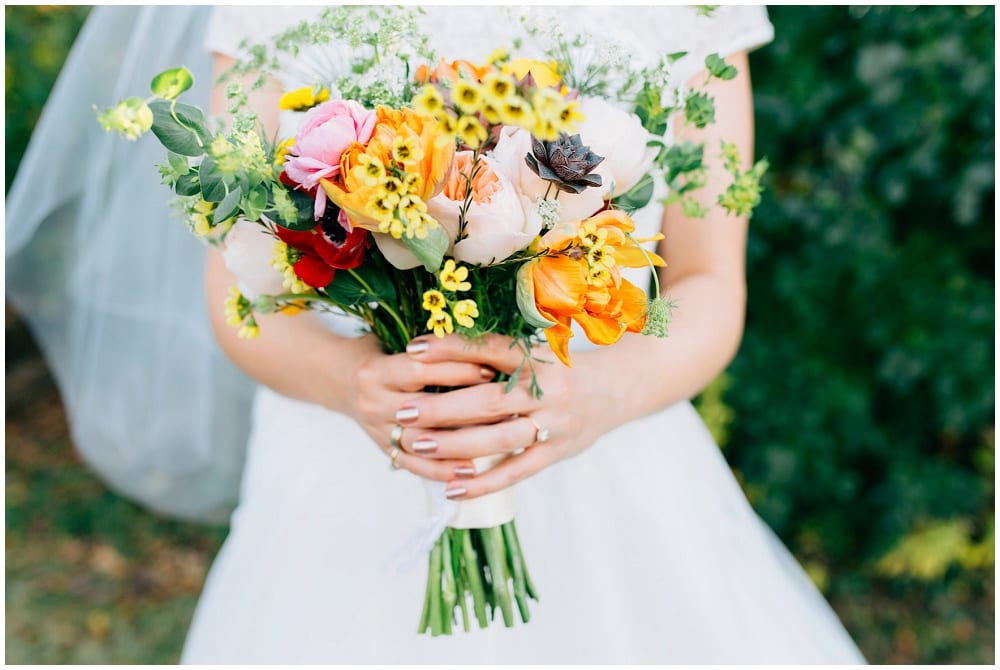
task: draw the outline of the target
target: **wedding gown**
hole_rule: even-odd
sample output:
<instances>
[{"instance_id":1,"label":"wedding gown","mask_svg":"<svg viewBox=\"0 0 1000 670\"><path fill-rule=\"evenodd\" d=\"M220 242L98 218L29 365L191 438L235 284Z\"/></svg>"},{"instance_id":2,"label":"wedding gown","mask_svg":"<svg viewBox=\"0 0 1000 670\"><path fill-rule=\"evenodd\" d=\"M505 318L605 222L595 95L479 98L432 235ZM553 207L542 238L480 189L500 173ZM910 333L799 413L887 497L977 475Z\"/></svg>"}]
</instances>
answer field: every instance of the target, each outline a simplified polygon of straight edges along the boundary
<instances>
[{"instance_id":1,"label":"wedding gown","mask_svg":"<svg viewBox=\"0 0 1000 670\"><path fill-rule=\"evenodd\" d=\"M415 634L425 587L425 565L400 573L388 561L426 514L425 491L417 478L404 471L390 472L387 458L350 418L261 389L257 395L239 506L231 518L231 531L211 570L181 658L186 663L856 663L865 661L827 604L785 548L752 510L708 431L687 401L619 428L579 455L516 485L517 523L528 565L540 593L529 624L507 629L500 625L439 638ZM760 8L726 8L710 20L681 7L630 8L587 7L579 20L592 27L633 35L633 41L659 50L730 53L770 40L771 26ZM424 19L442 53L474 60L503 42L505 27L490 8L430 7ZM210 49L233 54L241 37L289 24L299 11L227 8L218 11L208 31ZM654 205L636 216L643 235L657 228L661 211ZM330 326L344 334L356 331L356 325L341 319Z\"/></svg>"}]
</instances>

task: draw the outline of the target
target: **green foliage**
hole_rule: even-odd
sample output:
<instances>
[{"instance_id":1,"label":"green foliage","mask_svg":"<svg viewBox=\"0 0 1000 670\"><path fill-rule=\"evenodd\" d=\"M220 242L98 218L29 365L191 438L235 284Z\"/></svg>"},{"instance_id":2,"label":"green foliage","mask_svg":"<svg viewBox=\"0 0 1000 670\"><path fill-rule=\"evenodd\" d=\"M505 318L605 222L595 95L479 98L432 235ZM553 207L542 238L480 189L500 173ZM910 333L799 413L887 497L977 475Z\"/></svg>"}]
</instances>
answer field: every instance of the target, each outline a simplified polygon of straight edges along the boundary
<instances>
[{"instance_id":1,"label":"green foliage","mask_svg":"<svg viewBox=\"0 0 1000 670\"><path fill-rule=\"evenodd\" d=\"M938 576L990 532L993 505L994 335L994 9L990 7L772 7L777 40L752 56L759 154L771 159L763 200L752 221L748 254L749 307L743 348L729 370L733 391L725 397L736 413L726 455L743 476L752 502L797 554L828 565L833 595L873 578L876 564L897 575Z\"/></svg>"}]
</instances>

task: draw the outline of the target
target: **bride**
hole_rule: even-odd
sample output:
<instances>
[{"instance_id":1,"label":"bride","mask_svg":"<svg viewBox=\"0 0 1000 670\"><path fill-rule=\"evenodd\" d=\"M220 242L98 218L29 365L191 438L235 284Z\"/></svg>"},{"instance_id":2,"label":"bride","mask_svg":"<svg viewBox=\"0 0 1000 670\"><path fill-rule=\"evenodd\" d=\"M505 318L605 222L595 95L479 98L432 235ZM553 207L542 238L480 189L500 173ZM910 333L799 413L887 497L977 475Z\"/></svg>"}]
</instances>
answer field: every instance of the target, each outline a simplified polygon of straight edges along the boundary
<instances>
[{"instance_id":1,"label":"bride","mask_svg":"<svg viewBox=\"0 0 1000 670\"><path fill-rule=\"evenodd\" d=\"M404 354L386 355L347 318L265 317L259 340L240 340L222 321L222 298L235 280L219 253L210 253L204 280L215 338L232 361L258 382L246 465L229 535L209 575L182 654L185 663L858 663L865 661L829 607L785 548L753 512L704 425L687 401L726 366L740 344L746 295L743 273L747 222L713 212L706 219L690 220L677 208L652 204L634 217L642 237L663 230L664 282L677 307L669 339L632 337L611 348L575 350L573 367L538 365L542 399L486 381L495 371L508 372L521 360L499 336L473 348L458 338L416 338ZM426 514L423 479L439 481L451 499L470 500L514 485L522 546L540 594L529 624L437 638L415 634L425 581L421 570L398 571L389 560ZM720 137L736 141L744 158L752 155L752 109L746 51L770 40L772 29L762 8L724 7L708 13L680 7L587 7L562 10L564 19L618 38L645 54L686 50L673 76L695 78L706 54L717 52L740 70L736 79L711 85L718 121L698 138L715 147ZM497 7L429 7L421 19L438 52L475 61L514 36L515 21ZM149 492L154 505L190 514L190 502L222 489L218 476L186 485L184 463L159 453L153 477L135 477L128 448L112 454L85 451L89 461L115 474L117 489ZM317 10L296 8L224 7L214 10L205 38L220 71L237 56L242 38L262 39ZM147 428L172 445L177 416L212 417L211 440L201 443L191 459L211 459L213 444L239 434L226 394L198 398L194 407L160 401L140 385L132 397L152 403L164 425L136 426L116 438L129 448ZM100 391L93 406L67 398L78 444L104 443L114 421L128 424L130 415L105 405ZM108 366L95 361L85 367L136 383L142 362L124 366L125 346L135 356L151 343L122 336ZM170 263L171 253L134 244L127 254L131 277L157 276L142 261ZM212 370L196 359L161 376L203 390ZM109 280L115 319L147 314L122 307L142 289ZM76 271L66 285L83 293L80 305L96 290L87 273L106 265L96 261ZM471 459L487 454L520 452L490 471L476 472ZM89 189L84 200L86 220L97 225L102 189ZM182 324L183 338L156 337L156 346L187 348L198 339ZM254 102L257 110L276 109L282 86L277 84ZM188 27L167 22L143 28L188 39ZM705 199L723 183L722 166L710 162ZM155 316L160 329L177 327L161 303ZM440 396L420 391L435 385L466 387ZM103 334L88 319L79 332L84 338ZM178 289L169 294L183 304L191 294ZM401 430L400 451L393 451L391 436ZM215 112L223 111L222 91L216 91ZM98 440L80 432L78 425L90 426ZM292 67L281 84L295 85ZM105 43L117 44L111 25ZM59 376L65 393L71 376Z\"/></svg>"},{"instance_id":2,"label":"bride","mask_svg":"<svg viewBox=\"0 0 1000 670\"><path fill-rule=\"evenodd\" d=\"M634 336L614 347L576 352L572 369L558 364L537 367L544 396L535 400L523 387L505 394L493 371L512 372L522 355L500 336L471 347L458 336L414 339L404 354L388 355L347 320L270 317L257 341L238 340L217 309L211 312L218 341L231 360L263 385L256 400L247 467L228 539L212 568L184 650L184 662L575 663L856 663L864 660L829 608L785 549L751 510L712 439L687 401L729 363L741 338L745 297L743 270L747 221L712 213L704 220L687 219L678 208L649 207L636 218L643 235L663 229L664 281L678 307L668 340ZM397 572L386 561L424 513L420 478L444 482L449 499L468 500L516 485L519 530L541 597L530 624L435 639L414 633L425 580L419 571ZM744 157L752 154L751 96L745 51L770 39L771 27L760 8L724 8L707 18L680 7L618 9L589 7L579 10L586 24L630 39L633 44L690 50L687 77L697 56L718 52L739 68L739 78L713 85L718 122L700 138L713 147L722 136L737 142ZM430 7L422 19L441 52L475 61L507 36L511 19L494 8ZM209 44L225 68L242 37L290 24L298 13L228 8L218 10L209 28ZM211 254L206 277L209 305L221 304L233 278L219 253ZM472 458L511 451L517 454L487 472L476 472ZM722 166L711 164L708 190L721 191ZM466 387L442 395L421 392L435 385ZM257 108L276 108L277 87ZM403 449L391 450L394 430Z\"/></svg>"}]
</instances>

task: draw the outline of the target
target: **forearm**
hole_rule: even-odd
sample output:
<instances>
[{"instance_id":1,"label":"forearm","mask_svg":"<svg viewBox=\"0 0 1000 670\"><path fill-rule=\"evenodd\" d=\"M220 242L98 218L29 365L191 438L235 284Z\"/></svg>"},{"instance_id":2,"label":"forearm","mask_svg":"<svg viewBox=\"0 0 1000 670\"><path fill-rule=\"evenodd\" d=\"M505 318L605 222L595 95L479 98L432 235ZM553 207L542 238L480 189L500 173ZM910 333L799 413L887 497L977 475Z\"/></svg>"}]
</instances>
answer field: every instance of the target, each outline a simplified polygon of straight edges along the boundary
<instances>
[{"instance_id":1,"label":"forearm","mask_svg":"<svg viewBox=\"0 0 1000 670\"><path fill-rule=\"evenodd\" d=\"M696 395L727 366L737 351L743 330L745 291L742 283L725 274L703 272L690 275L676 282L670 289L670 297L676 305L667 338L628 334L616 345L574 354L574 365L590 381L595 392L595 416L604 415L608 422L607 429L662 409Z\"/></svg>"},{"instance_id":2,"label":"forearm","mask_svg":"<svg viewBox=\"0 0 1000 670\"><path fill-rule=\"evenodd\" d=\"M257 317L260 327L260 336L251 340L237 338L237 330L226 323L222 307L230 286L236 286L236 280L227 270L218 252L212 250L206 265L206 289L209 314L215 336L221 348L234 363L255 380L286 396L322 405L340 412L349 411L351 397L345 380L349 378L363 353L373 348L369 338L361 339L340 337L328 330L315 314L304 312L292 316L280 314Z\"/></svg>"}]
</instances>

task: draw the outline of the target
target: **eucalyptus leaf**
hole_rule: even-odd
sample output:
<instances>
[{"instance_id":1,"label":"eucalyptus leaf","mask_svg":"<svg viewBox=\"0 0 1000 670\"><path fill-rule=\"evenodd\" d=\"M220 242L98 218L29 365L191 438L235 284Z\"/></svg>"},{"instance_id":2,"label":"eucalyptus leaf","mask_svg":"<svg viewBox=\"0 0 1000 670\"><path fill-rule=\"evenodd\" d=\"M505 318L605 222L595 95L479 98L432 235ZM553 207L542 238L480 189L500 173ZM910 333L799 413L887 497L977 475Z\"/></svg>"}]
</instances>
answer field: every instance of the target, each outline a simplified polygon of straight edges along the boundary
<instances>
[{"instance_id":1,"label":"eucalyptus leaf","mask_svg":"<svg viewBox=\"0 0 1000 670\"><path fill-rule=\"evenodd\" d=\"M652 199L655 183L651 175L647 173L634 187L622 195L614 199L616 205L628 212L633 212L645 206Z\"/></svg>"},{"instance_id":2,"label":"eucalyptus leaf","mask_svg":"<svg viewBox=\"0 0 1000 670\"><path fill-rule=\"evenodd\" d=\"M216 169L216 165L214 159L210 156L206 156L200 166L200 180L202 197L209 202L221 202L226 196L230 189L224 176Z\"/></svg>"},{"instance_id":3,"label":"eucalyptus leaf","mask_svg":"<svg viewBox=\"0 0 1000 670\"><path fill-rule=\"evenodd\" d=\"M211 133L207 126L204 114L198 109L191 106L163 101L154 101L148 105L153 114L152 131L168 151L184 156L197 157L203 155L211 141Z\"/></svg>"},{"instance_id":4,"label":"eucalyptus leaf","mask_svg":"<svg viewBox=\"0 0 1000 670\"><path fill-rule=\"evenodd\" d=\"M243 207L244 213L247 219L254 222L258 221L267 206L267 189L262 184L252 188L246 195L243 202Z\"/></svg>"},{"instance_id":5,"label":"eucalyptus leaf","mask_svg":"<svg viewBox=\"0 0 1000 670\"><path fill-rule=\"evenodd\" d=\"M216 224L226 220L236 215L239 211L239 207L242 196L242 192L238 189L234 187L225 197L214 211L214 216L213 220Z\"/></svg>"},{"instance_id":6,"label":"eucalyptus leaf","mask_svg":"<svg viewBox=\"0 0 1000 670\"><path fill-rule=\"evenodd\" d=\"M182 196L191 196L198 195L201 191L201 187L199 179L199 173L197 169L191 169L185 174L179 177L175 185L175 193Z\"/></svg>"}]
</instances>

